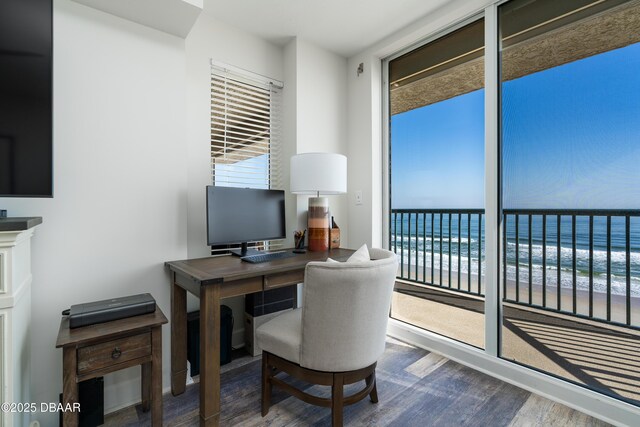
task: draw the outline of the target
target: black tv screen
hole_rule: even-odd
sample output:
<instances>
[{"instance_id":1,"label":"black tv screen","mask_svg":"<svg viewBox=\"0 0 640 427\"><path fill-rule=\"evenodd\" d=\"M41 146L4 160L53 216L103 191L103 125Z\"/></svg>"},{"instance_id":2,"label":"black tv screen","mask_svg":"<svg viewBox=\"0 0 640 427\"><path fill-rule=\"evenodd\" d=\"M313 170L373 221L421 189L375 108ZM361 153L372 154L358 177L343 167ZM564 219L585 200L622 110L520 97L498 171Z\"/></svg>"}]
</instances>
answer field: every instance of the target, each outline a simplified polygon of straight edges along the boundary
<instances>
[{"instance_id":1,"label":"black tv screen","mask_svg":"<svg viewBox=\"0 0 640 427\"><path fill-rule=\"evenodd\" d=\"M208 245L234 244L266 240L281 239L286 237L285 224L285 204L284 191L280 190L254 189L212 186L207 186L207 223Z\"/></svg>"},{"instance_id":2,"label":"black tv screen","mask_svg":"<svg viewBox=\"0 0 640 427\"><path fill-rule=\"evenodd\" d=\"M52 160L52 0L0 0L0 196L49 197L53 196Z\"/></svg>"}]
</instances>

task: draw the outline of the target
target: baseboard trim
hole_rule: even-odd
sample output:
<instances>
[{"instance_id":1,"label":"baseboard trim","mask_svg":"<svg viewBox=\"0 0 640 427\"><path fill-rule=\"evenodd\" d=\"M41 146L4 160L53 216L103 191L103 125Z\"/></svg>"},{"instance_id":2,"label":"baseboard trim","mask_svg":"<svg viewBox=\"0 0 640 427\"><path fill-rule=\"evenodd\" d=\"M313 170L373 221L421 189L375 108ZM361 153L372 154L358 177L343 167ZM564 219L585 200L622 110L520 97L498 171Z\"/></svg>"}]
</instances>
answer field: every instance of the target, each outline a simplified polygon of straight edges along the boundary
<instances>
[{"instance_id":1,"label":"baseboard trim","mask_svg":"<svg viewBox=\"0 0 640 427\"><path fill-rule=\"evenodd\" d=\"M141 404L141 398L136 398L126 403L122 403L109 408L105 408L104 416L105 416L123 409L135 406ZM163 388L162 392L163 396L171 392L171 385Z\"/></svg>"},{"instance_id":2,"label":"baseboard trim","mask_svg":"<svg viewBox=\"0 0 640 427\"><path fill-rule=\"evenodd\" d=\"M394 319L390 319L387 332L389 336L442 355L452 360L496 378L557 402L614 425L630 427L636 425L640 416L640 408L635 406L553 377L490 355L481 350L437 334L429 332Z\"/></svg>"}]
</instances>

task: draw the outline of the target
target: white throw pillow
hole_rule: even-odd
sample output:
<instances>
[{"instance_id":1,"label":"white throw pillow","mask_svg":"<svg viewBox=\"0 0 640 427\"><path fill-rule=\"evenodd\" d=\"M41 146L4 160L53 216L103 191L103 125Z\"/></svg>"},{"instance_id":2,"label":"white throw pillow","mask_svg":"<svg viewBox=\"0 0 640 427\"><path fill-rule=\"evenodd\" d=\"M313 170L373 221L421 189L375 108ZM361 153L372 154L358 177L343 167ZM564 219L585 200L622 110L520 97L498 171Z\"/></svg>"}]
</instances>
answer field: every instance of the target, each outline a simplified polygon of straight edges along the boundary
<instances>
[{"instance_id":1,"label":"white throw pillow","mask_svg":"<svg viewBox=\"0 0 640 427\"><path fill-rule=\"evenodd\" d=\"M366 244L363 244L356 252L352 254L346 262L349 263L354 263L370 261L370 255Z\"/></svg>"},{"instance_id":2,"label":"white throw pillow","mask_svg":"<svg viewBox=\"0 0 640 427\"><path fill-rule=\"evenodd\" d=\"M370 261L370 255L366 244L364 244L345 261L347 263L353 263ZM335 260L331 258L327 258L326 263L340 263L340 261Z\"/></svg>"}]
</instances>

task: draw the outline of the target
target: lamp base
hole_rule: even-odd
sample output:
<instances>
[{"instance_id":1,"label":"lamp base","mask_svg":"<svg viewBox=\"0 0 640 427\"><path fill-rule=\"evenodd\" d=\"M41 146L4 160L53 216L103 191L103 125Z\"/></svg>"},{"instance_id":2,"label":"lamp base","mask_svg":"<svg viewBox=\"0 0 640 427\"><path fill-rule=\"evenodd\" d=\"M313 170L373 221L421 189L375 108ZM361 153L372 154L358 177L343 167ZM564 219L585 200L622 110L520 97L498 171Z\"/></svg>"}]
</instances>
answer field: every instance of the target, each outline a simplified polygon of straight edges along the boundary
<instances>
[{"instance_id":1,"label":"lamp base","mask_svg":"<svg viewBox=\"0 0 640 427\"><path fill-rule=\"evenodd\" d=\"M309 197L308 214L308 247L309 251L327 251L329 248L329 221L330 217L329 212L329 205L327 197Z\"/></svg>"}]
</instances>

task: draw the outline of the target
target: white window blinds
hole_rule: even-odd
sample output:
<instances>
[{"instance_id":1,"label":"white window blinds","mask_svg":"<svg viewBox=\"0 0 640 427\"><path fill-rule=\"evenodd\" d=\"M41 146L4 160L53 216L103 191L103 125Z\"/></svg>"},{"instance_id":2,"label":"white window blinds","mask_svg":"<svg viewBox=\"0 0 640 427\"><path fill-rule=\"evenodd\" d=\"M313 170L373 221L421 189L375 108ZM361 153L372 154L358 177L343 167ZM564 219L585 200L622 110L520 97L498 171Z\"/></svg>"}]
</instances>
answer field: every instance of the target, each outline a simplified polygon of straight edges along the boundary
<instances>
[{"instance_id":1,"label":"white window blinds","mask_svg":"<svg viewBox=\"0 0 640 427\"><path fill-rule=\"evenodd\" d=\"M211 74L211 161L212 181L214 185L225 186L273 189L282 189L281 174L280 120L282 83L243 71L212 63Z\"/></svg>"}]
</instances>

